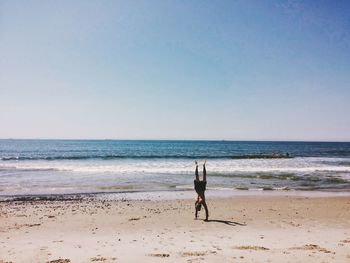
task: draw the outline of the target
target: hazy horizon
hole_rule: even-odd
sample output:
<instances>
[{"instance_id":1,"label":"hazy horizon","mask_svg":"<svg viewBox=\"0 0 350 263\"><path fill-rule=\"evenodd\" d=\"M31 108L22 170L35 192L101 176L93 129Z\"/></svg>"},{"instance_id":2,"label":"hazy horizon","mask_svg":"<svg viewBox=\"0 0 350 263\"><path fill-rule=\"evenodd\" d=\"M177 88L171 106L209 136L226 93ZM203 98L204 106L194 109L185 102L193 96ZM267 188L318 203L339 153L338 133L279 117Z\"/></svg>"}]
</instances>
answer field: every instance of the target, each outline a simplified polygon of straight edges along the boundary
<instances>
[{"instance_id":1,"label":"hazy horizon","mask_svg":"<svg viewBox=\"0 0 350 263\"><path fill-rule=\"evenodd\" d=\"M145 138L134 139L122 138L124 139L112 138L0 138L0 140L36 140L40 141L41 140L46 141L44 140L51 141L105 141L216 141L221 142L219 141L232 142L296 142L325 143L350 143L350 141L331 141L321 140L317 141L313 140L259 140L251 139L243 140L245 139L240 140L232 139L188 139L184 138L176 139L143 139Z\"/></svg>"},{"instance_id":2,"label":"hazy horizon","mask_svg":"<svg viewBox=\"0 0 350 263\"><path fill-rule=\"evenodd\" d=\"M350 1L308 1L304 2L286 1L157 1L148 1L0 1L0 138L27 139L51 139L210 140L257 141L350 141L350 19Z\"/></svg>"}]
</instances>

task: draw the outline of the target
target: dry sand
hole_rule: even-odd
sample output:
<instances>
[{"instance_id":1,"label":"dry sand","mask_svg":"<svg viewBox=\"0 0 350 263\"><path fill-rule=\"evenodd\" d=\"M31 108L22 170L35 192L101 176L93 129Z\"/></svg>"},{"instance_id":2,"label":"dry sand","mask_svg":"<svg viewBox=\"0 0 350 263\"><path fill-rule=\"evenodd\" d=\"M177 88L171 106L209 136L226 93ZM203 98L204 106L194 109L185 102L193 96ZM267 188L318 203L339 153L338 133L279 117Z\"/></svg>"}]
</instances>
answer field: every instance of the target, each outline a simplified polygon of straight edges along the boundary
<instances>
[{"instance_id":1,"label":"dry sand","mask_svg":"<svg viewBox=\"0 0 350 263\"><path fill-rule=\"evenodd\" d=\"M253 197L216 198L207 200L211 216L209 222L203 222L204 211L200 212L200 220L194 220L194 200L148 201L105 201L93 199L62 201L13 201L0 203L0 262L155 262L350 262L350 197L319 197L315 198L301 197Z\"/></svg>"}]
</instances>

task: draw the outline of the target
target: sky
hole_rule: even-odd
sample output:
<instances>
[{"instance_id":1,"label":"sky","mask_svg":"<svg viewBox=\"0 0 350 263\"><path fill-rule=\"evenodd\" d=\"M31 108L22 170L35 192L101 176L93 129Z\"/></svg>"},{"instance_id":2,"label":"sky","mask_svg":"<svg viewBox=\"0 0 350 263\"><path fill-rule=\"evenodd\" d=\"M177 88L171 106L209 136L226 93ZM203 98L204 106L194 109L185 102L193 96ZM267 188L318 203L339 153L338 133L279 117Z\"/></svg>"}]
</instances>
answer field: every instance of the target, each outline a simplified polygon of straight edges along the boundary
<instances>
[{"instance_id":1,"label":"sky","mask_svg":"<svg viewBox=\"0 0 350 263\"><path fill-rule=\"evenodd\" d=\"M153 1L12 1L0 0L0 138L109 139L189 139L350 141L350 1L272 1L268 0L190 1L165 0Z\"/></svg>"}]
</instances>

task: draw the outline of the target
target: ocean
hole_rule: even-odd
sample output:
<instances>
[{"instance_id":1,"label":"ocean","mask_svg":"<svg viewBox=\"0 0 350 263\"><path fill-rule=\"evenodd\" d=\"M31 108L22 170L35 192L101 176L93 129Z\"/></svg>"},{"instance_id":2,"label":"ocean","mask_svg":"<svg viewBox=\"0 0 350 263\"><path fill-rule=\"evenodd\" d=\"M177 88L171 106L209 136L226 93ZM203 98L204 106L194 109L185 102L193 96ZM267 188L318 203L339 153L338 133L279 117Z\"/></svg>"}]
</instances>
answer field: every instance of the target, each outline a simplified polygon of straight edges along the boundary
<instances>
[{"instance_id":1,"label":"ocean","mask_svg":"<svg viewBox=\"0 0 350 263\"><path fill-rule=\"evenodd\" d=\"M94 193L139 192L193 190L194 160L198 160L201 174L201 164L206 158L207 162L208 191L213 190L262 190L293 191L297 190L312 191L316 190L346 192L350 190L350 142L278 142L256 141L188 141L118 140L17 140L0 140L0 196Z\"/></svg>"}]
</instances>

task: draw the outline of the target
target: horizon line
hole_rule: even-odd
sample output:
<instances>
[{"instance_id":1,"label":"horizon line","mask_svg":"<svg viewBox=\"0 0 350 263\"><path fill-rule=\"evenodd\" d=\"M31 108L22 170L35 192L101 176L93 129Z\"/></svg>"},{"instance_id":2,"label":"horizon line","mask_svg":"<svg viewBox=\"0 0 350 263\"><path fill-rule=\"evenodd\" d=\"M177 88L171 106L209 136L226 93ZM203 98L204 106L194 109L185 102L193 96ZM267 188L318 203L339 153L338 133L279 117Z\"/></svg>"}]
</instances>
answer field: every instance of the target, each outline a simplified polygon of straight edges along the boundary
<instances>
[{"instance_id":1,"label":"horizon line","mask_svg":"<svg viewBox=\"0 0 350 263\"><path fill-rule=\"evenodd\" d=\"M303 140L293 139L283 140L279 139L275 140L269 139L187 139L180 139L182 138L174 139L166 139L162 138L158 139L150 139L144 138L134 139L118 138L120 139L114 138L78 138L80 139L72 138L0 138L0 140L40 140L45 141L43 140L49 141L47 140L66 141L217 141L240 142L322 142L345 143L349 143L350 140Z\"/></svg>"}]
</instances>

